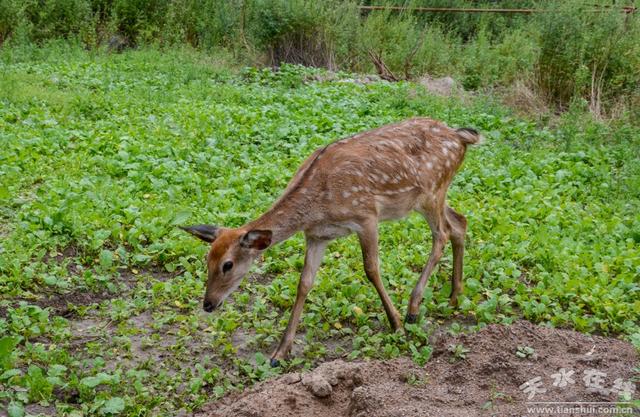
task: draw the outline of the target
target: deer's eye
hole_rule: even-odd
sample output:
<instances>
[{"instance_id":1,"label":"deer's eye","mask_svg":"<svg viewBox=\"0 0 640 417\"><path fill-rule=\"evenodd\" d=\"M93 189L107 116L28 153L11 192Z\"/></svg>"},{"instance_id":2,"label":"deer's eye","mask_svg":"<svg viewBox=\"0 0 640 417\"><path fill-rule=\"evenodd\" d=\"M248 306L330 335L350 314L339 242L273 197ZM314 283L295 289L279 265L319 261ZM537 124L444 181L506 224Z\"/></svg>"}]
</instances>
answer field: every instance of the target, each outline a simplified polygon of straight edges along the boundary
<instances>
[{"instance_id":1,"label":"deer's eye","mask_svg":"<svg viewBox=\"0 0 640 417\"><path fill-rule=\"evenodd\" d=\"M224 274L233 268L233 262L231 261L226 261L223 265L222 270Z\"/></svg>"}]
</instances>

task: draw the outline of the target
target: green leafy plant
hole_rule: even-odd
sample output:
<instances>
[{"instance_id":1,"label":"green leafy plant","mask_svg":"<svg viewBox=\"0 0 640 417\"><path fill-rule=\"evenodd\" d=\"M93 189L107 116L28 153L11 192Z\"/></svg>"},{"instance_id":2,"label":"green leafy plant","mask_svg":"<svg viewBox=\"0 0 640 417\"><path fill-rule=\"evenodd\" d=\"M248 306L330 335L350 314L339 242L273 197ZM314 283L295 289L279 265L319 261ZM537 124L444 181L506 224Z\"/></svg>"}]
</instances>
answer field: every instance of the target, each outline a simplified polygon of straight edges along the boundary
<instances>
[{"instance_id":1,"label":"green leafy plant","mask_svg":"<svg viewBox=\"0 0 640 417\"><path fill-rule=\"evenodd\" d=\"M518 346L515 354L516 354L517 357L525 359L526 358L534 358L536 354L534 349L528 346Z\"/></svg>"},{"instance_id":2,"label":"green leafy plant","mask_svg":"<svg viewBox=\"0 0 640 417\"><path fill-rule=\"evenodd\" d=\"M447 349L448 351L451 355L450 361L453 362L460 360L466 359L467 355L470 351L470 350L463 345L461 344L451 344Z\"/></svg>"},{"instance_id":3,"label":"green leafy plant","mask_svg":"<svg viewBox=\"0 0 640 417\"><path fill-rule=\"evenodd\" d=\"M0 338L0 371L7 371L11 370L15 359L15 349L19 342L21 338L17 337L3 336L5 337Z\"/></svg>"},{"instance_id":4,"label":"green leafy plant","mask_svg":"<svg viewBox=\"0 0 640 417\"><path fill-rule=\"evenodd\" d=\"M429 375L425 373L421 375L420 375L416 373L409 373L406 377L406 383L413 386L418 387L423 387L429 384Z\"/></svg>"},{"instance_id":5,"label":"green leafy plant","mask_svg":"<svg viewBox=\"0 0 640 417\"><path fill-rule=\"evenodd\" d=\"M131 50L119 54L86 50L67 42L54 42L42 47L7 45L0 48L0 123L3 141L0 150L0 380L0 405L18 416L34 401L48 401L59 415L177 415L182 408L191 413L209 401L284 371L300 371L332 357L367 359L406 356L423 366L431 358L433 323L444 322L443 334L472 331L489 323L509 324L517 319L637 339L637 271L640 266L637 232L640 228L640 165L631 150L639 146L636 128L623 120L605 124L576 109L546 127L514 115L483 96L461 100L431 96L414 83L357 82L359 75L284 65L278 70L229 67L223 57L177 48ZM465 266L465 288L457 311L449 306L451 253L448 249L425 291L418 324L406 325L406 334L388 332L384 310L362 270L361 254L355 236L332 242L305 308L294 355L279 369L271 369L266 358L286 326L304 259L301 235L268 250L237 292L213 315L202 313L207 248L177 230L180 224L205 222L235 227L261 214L277 198L299 165L312 151L337 139L388 123L420 115L442 120L452 126L476 126L485 135L487 144L470 150L449 191L449 203L469 218ZM400 308L405 304L430 251L425 220L417 215L380 226L381 274L393 303ZM453 345L450 357L458 361L470 354L466 346ZM487 41L494 34L487 26Z\"/></svg>"}]
</instances>

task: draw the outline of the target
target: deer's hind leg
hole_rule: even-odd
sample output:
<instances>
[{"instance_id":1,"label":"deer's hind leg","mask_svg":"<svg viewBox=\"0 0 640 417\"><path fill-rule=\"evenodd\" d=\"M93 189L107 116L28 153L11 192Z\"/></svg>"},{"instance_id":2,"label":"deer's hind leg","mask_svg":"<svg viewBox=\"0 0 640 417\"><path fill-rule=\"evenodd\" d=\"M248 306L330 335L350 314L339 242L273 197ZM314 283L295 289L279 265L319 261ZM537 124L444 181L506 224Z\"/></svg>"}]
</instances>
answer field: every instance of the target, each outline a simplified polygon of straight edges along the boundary
<instances>
[{"instance_id":1,"label":"deer's hind leg","mask_svg":"<svg viewBox=\"0 0 640 417\"><path fill-rule=\"evenodd\" d=\"M411 294L407 314L405 319L407 323L416 323L420 304L422 300L425 287L432 272L442 256L445 245L449 238L449 225L444 211L445 205L443 200L438 204L426 205L419 210L426 219L431 229L432 235L432 246L430 255L417 283Z\"/></svg>"},{"instance_id":2,"label":"deer's hind leg","mask_svg":"<svg viewBox=\"0 0 640 417\"><path fill-rule=\"evenodd\" d=\"M455 211L451 208L447 206L445 210L445 214L449 229L453 252L453 269L451 281L452 286L450 298L450 305L455 307L459 304L457 299L463 290L463 262L465 242L465 238L467 223L465 216Z\"/></svg>"}]
</instances>

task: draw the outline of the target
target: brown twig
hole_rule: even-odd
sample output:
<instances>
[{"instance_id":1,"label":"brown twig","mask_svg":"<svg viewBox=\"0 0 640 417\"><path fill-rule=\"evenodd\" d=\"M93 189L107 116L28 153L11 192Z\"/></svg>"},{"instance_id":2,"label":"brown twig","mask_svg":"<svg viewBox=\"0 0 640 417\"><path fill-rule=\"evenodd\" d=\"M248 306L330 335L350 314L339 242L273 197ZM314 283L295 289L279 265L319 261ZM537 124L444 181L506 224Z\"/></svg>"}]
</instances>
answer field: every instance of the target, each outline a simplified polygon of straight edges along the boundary
<instances>
[{"instance_id":1,"label":"brown twig","mask_svg":"<svg viewBox=\"0 0 640 417\"><path fill-rule=\"evenodd\" d=\"M387 67L382 58L381 54L376 53L371 50L368 50L368 54L372 60L377 72L381 79L394 82L399 80L399 78L393 74L393 72Z\"/></svg>"}]
</instances>

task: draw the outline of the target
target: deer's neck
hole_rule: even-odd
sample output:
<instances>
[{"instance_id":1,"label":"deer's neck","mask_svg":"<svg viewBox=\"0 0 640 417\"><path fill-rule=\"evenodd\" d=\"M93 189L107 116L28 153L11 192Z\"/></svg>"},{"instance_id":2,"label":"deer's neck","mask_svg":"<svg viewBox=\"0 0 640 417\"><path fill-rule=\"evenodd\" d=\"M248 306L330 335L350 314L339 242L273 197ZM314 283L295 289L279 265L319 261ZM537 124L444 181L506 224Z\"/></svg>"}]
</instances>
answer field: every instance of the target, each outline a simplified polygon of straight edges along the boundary
<instances>
[{"instance_id":1,"label":"deer's neck","mask_svg":"<svg viewBox=\"0 0 640 417\"><path fill-rule=\"evenodd\" d=\"M314 215L318 212L312 208L310 199L303 196L296 196L300 198L290 198L294 196L290 196L285 200L279 200L266 212L257 219L249 223L244 227L250 230L256 229L265 230L271 230L273 234L272 241L272 245L285 240L297 232L308 228L314 221Z\"/></svg>"}]
</instances>

